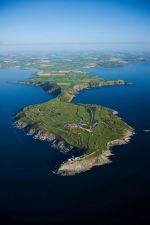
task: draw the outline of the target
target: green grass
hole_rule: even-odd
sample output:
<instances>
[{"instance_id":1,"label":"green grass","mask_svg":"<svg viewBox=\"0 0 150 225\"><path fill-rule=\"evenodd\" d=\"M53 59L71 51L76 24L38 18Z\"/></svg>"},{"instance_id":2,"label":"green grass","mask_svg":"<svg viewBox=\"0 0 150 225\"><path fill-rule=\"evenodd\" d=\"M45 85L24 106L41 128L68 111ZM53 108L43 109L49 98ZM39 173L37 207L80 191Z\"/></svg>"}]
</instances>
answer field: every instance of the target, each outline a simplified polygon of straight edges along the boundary
<instances>
[{"instance_id":1,"label":"green grass","mask_svg":"<svg viewBox=\"0 0 150 225\"><path fill-rule=\"evenodd\" d=\"M106 150L107 143L112 140L117 139L122 137L125 132L129 129L129 126L124 122L117 116L113 114L112 110L99 106L94 105L95 111L94 120L96 120L98 124L91 133L87 131L82 129L85 126L77 127L67 127L66 124L80 124L78 123L86 124L86 128L89 128L90 119L91 119L89 111L93 105L80 105L69 103L63 102L57 99L52 100L46 103L27 107L22 110L19 114L20 120L28 124L45 132L53 133L59 138L63 139L67 143L73 146L81 149L85 149L89 152L96 151L100 153Z\"/></svg>"},{"instance_id":2,"label":"green grass","mask_svg":"<svg viewBox=\"0 0 150 225\"><path fill-rule=\"evenodd\" d=\"M102 78L92 76L91 74L78 71L61 71L61 73L59 68L57 71L50 70L46 70L42 72L35 74L35 76L27 80L23 81L23 83L38 85L42 86L43 85L50 86L48 85L59 86L61 89L61 93L54 99L45 103L27 107L22 110L18 115L19 121L23 122L46 133L54 134L57 138L62 140L66 143L76 148L81 149L85 149L88 154L92 152L97 152L95 153L100 154L107 149L107 143L113 140L122 138L126 131L132 129L127 124L116 115L115 116L112 110L101 106L94 105L72 104L71 101L74 95L79 91L87 87L92 87L101 84L108 84L112 81L107 81ZM117 83L121 81L116 81Z\"/></svg>"}]
</instances>

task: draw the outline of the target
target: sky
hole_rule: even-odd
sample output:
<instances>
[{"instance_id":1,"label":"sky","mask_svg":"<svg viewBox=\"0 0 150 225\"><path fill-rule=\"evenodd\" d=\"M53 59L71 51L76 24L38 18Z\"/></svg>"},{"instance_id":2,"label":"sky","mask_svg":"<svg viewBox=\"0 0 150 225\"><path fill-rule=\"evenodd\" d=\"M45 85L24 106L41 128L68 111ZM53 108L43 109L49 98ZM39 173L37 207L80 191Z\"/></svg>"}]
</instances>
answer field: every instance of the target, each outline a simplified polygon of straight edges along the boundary
<instances>
[{"instance_id":1,"label":"sky","mask_svg":"<svg viewBox=\"0 0 150 225\"><path fill-rule=\"evenodd\" d=\"M150 42L150 0L73 0L0 0L0 44L6 44L21 43L25 44L44 43L82 43L113 42Z\"/></svg>"}]
</instances>

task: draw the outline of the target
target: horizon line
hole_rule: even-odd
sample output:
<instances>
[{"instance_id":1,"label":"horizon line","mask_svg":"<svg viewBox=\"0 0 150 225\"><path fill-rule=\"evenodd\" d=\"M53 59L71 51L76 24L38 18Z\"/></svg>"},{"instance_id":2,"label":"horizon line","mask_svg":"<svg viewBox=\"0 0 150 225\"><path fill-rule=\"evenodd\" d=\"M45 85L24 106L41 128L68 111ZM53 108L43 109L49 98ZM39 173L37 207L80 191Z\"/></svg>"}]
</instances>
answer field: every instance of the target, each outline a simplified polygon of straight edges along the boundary
<instances>
[{"instance_id":1,"label":"horizon line","mask_svg":"<svg viewBox=\"0 0 150 225\"><path fill-rule=\"evenodd\" d=\"M108 41L92 42L10 42L12 43L8 42L8 43L6 42L0 41L0 45L44 45L59 44L150 44L150 41Z\"/></svg>"}]
</instances>

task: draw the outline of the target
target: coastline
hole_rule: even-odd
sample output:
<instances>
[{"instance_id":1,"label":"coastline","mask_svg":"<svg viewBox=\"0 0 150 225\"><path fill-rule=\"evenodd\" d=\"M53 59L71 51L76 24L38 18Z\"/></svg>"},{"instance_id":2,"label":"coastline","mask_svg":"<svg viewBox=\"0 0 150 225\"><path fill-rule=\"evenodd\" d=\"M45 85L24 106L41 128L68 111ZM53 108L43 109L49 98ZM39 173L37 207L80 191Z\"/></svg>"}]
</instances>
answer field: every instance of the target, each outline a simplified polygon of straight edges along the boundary
<instances>
[{"instance_id":1,"label":"coastline","mask_svg":"<svg viewBox=\"0 0 150 225\"><path fill-rule=\"evenodd\" d=\"M96 166L100 166L104 165L109 164L112 162L109 157L113 155L112 150L112 149L114 146L127 144L129 143L131 138L134 134L134 132L132 129L131 131L127 131L121 139L119 139L113 140L107 143L107 149L101 154L95 156L91 156L96 152L94 152L89 155L84 156L86 157L77 157L73 159L70 159L62 164L60 166L57 172L57 175L66 176L72 176L80 173L85 172ZM89 156L89 160L88 158Z\"/></svg>"},{"instance_id":2,"label":"coastline","mask_svg":"<svg viewBox=\"0 0 150 225\"><path fill-rule=\"evenodd\" d=\"M70 95L68 100L66 101L68 102L72 102L73 98L82 91L86 89L95 88L97 88L109 86L116 86L131 85L131 83L123 80L105 80L100 82L94 83L87 83L79 85L77 85L73 86L71 90L72 90L72 94ZM64 93L66 93L67 92L62 93L61 87L57 85L44 83L37 82L25 82L19 81L18 83L31 85L42 88L44 91L50 94L54 94L57 97L61 98L61 101L63 101L62 98Z\"/></svg>"},{"instance_id":3,"label":"coastline","mask_svg":"<svg viewBox=\"0 0 150 225\"><path fill-rule=\"evenodd\" d=\"M73 150L73 146L70 145L63 141L62 139L51 133L45 132L37 128L34 128L28 125L28 124L18 120L17 122L17 119L14 123L14 127L18 128L19 129L24 129L26 133L26 135L31 136L35 139L37 139L41 141L44 141L50 143L52 147L61 151L65 153L69 152L69 151Z\"/></svg>"},{"instance_id":4,"label":"coastline","mask_svg":"<svg viewBox=\"0 0 150 225\"><path fill-rule=\"evenodd\" d=\"M92 152L90 155L86 155L72 159L70 159L62 164L61 164L56 173L58 175L65 176L74 175L91 169L92 167L97 166L103 165L111 163L110 156L112 155L111 148L114 146L118 145L127 144L129 141L131 136L133 136L133 130L131 127L131 130L128 130L123 137L119 139L113 140L107 143L107 149L101 154L96 154L96 152ZM74 147L65 142L62 138L54 134L46 132L43 131L38 128L34 128L31 124L24 123L19 116L18 117L19 113L17 113L15 119L14 126L20 129L25 129L27 135L31 135L34 139L37 139L41 141L45 141L51 144L52 147L66 153L71 151L75 148ZM128 83L124 81L120 80L118 81L104 81L99 83L93 84L77 85L71 90L73 90L73 94L69 100L68 102L72 102L70 101L80 92L85 89L97 87L110 86L117 85L128 85ZM45 91L49 93L60 94L58 97L61 96L61 89L57 86L51 85L47 85L32 83L32 85L38 86L40 87ZM111 112L115 115L119 114L115 110Z\"/></svg>"},{"instance_id":5,"label":"coastline","mask_svg":"<svg viewBox=\"0 0 150 225\"><path fill-rule=\"evenodd\" d=\"M93 84L77 85L73 87L73 94L69 100L69 102L71 102L75 96L81 92L82 91L86 89L95 88L97 88L109 86L120 86L124 85L128 85L132 84L123 80L119 80L113 81L105 80L107 81L102 81L98 83L94 84Z\"/></svg>"},{"instance_id":6,"label":"coastline","mask_svg":"<svg viewBox=\"0 0 150 225\"><path fill-rule=\"evenodd\" d=\"M70 158L66 161L61 164L58 169L56 173L57 175L64 176L72 176L81 173L85 172L96 166L100 166L104 165L109 164L111 163L110 156L113 156L112 149L114 146L128 144L130 141L131 137L135 134L133 129L131 128L131 129L126 131L122 138L113 140L107 143L107 147L105 151L100 154L95 153L97 152L92 152L91 154L73 158ZM41 131L37 128L33 128L26 123L19 121L15 121L14 126L19 129L24 129L28 132L25 134L31 136L35 139L37 139L41 141L45 141L49 143L53 148L57 149L62 152L66 153L72 151L75 147L71 146L65 142L60 138L59 139L56 135ZM116 115L116 111L114 111L115 113Z\"/></svg>"}]
</instances>

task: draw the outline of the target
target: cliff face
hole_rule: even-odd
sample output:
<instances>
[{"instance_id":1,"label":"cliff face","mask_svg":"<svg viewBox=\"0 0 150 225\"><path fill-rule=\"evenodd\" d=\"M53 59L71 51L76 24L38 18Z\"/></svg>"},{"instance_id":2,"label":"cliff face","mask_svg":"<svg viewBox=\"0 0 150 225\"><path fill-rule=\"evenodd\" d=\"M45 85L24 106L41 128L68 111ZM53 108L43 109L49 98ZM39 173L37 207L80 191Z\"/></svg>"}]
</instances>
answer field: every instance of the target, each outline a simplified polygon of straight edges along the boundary
<instances>
[{"instance_id":1,"label":"cliff face","mask_svg":"<svg viewBox=\"0 0 150 225\"><path fill-rule=\"evenodd\" d=\"M75 85L71 88L70 89L70 93L65 91L62 94L62 96L68 96L66 97L62 97L60 98L69 102L71 101L73 97L81 91L88 88L100 87L104 86L121 85L127 85L128 83L122 80L118 80L120 81L104 81L92 83L83 83L76 85ZM61 97L61 91L62 93L61 87L57 85L53 85L47 82L43 83L39 82L35 83L33 82L32 84L40 87L45 91L49 93L51 93L59 96L60 95ZM70 96L71 94L72 92L72 96Z\"/></svg>"},{"instance_id":2,"label":"cliff face","mask_svg":"<svg viewBox=\"0 0 150 225\"><path fill-rule=\"evenodd\" d=\"M55 85L50 85L49 83L46 83L38 85L45 91L49 93L53 93L53 94L57 95L61 93L61 88L57 85L53 86Z\"/></svg>"},{"instance_id":3,"label":"cliff face","mask_svg":"<svg viewBox=\"0 0 150 225\"><path fill-rule=\"evenodd\" d=\"M70 159L62 164L59 168L57 172L58 175L65 176L71 176L75 175L79 173L85 172L89 170L93 167L96 166L100 166L102 165L111 163L111 159L110 161L109 157L111 154L111 152L109 151L105 151L103 154L99 155L89 155L89 157L77 157L73 159Z\"/></svg>"},{"instance_id":4,"label":"cliff face","mask_svg":"<svg viewBox=\"0 0 150 225\"><path fill-rule=\"evenodd\" d=\"M77 94L78 93L82 90L87 88L100 87L105 86L120 85L127 85L128 83L122 80L118 80L120 81L105 81L94 83L89 83L81 84L73 86L73 94Z\"/></svg>"},{"instance_id":5,"label":"cliff face","mask_svg":"<svg viewBox=\"0 0 150 225\"><path fill-rule=\"evenodd\" d=\"M65 176L69 176L76 175L76 174L90 170L92 167L99 166L111 163L110 157L112 154L110 149L114 146L117 145L122 145L127 144L130 140L134 133L132 129L128 131L127 131L121 139L117 139L112 141L108 143L107 148L107 150L103 152L103 153L99 155L94 152L84 157L77 157L73 159L70 159L62 164L59 168L57 172L58 175Z\"/></svg>"},{"instance_id":6,"label":"cliff face","mask_svg":"<svg viewBox=\"0 0 150 225\"><path fill-rule=\"evenodd\" d=\"M118 80L120 81L105 81L90 83L83 83L76 85L74 85L69 93L67 92L63 92L65 93L60 94L60 97L61 101L70 102L72 101L73 97L79 93L81 91L85 89L97 87L107 86L120 85L127 85L128 83L122 80Z\"/></svg>"},{"instance_id":7,"label":"cliff face","mask_svg":"<svg viewBox=\"0 0 150 225\"><path fill-rule=\"evenodd\" d=\"M72 159L70 159L62 164L58 170L57 175L74 175L88 170L95 166L100 165L106 164L111 162L109 158L110 154L109 148L114 145L118 145L127 143L132 133L131 129L122 120L122 124L118 125L119 129L117 131L116 127L119 120L115 118L117 113L112 111L112 118L108 110L97 107L97 110L102 110L95 115L99 115L98 119L94 119L95 110L87 108L87 106L78 106L74 104L70 104L72 98L82 90L87 88L107 86L116 85L125 85L129 83L122 81L101 81L99 82L95 82L83 83L75 85L65 90L61 93L61 87L47 83L35 83L35 85L40 87L49 93L53 93L59 95L52 103L44 104L44 107L40 108L40 104L35 107L26 107L22 112L24 113L17 113L16 118L15 126L18 128L27 130L27 135L33 136L33 138L49 142L51 146L64 152L70 152L74 147L78 147L81 149L85 149L89 148L93 152L89 155L86 155ZM121 132L122 138L114 140L113 141L111 137L109 142L104 137L108 136L108 132L112 132L114 129L119 138L120 136L120 126L127 128L129 133L126 133L125 137ZM105 150L101 144L98 140L99 137L105 140ZM95 127L91 130L91 122L92 124L97 121L96 131L94 134ZM65 124L68 124L68 120L72 124L76 124L73 126L65 126ZM110 123L110 119L116 120L116 123ZM92 140L94 138L91 147L89 140ZM45 125L43 127L39 121L40 121ZM108 131L106 127L108 127L112 128ZM109 118L107 122L111 124L106 123L106 118ZM101 125L104 126L102 131L101 129ZM103 135L98 135L100 131ZM107 142L109 147L107 149ZM90 129L88 126L90 123ZM102 155L101 152L105 152ZM81 122L81 117L83 121ZM98 125L100 127L97 129ZM84 139L81 138L82 135ZM89 121L86 119L89 118Z\"/></svg>"},{"instance_id":8,"label":"cliff face","mask_svg":"<svg viewBox=\"0 0 150 225\"><path fill-rule=\"evenodd\" d=\"M32 136L33 136L34 139L37 139L41 141L45 141L50 143L52 147L57 149L63 152L68 152L72 150L73 150L73 146L69 145L59 137L51 133L47 132L45 132L37 128L30 127L32 126L30 124L30 126L26 123L19 120L17 120L14 125L16 128L21 129L25 129L27 134L27 135Z\"/></svg>"}]
</instances>

